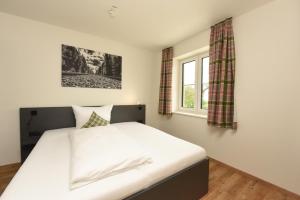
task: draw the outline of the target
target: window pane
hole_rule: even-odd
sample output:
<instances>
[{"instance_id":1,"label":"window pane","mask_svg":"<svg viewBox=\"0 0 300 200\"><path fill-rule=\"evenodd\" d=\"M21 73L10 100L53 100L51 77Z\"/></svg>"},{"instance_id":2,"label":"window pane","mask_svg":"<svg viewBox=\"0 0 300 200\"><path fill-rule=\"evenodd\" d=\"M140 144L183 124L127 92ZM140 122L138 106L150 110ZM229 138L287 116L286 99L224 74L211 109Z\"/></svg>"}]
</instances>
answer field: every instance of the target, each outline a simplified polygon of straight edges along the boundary
<instances>
[{"instance_id":1,"label":"window pane","mask_svg":"<svg viewBox=\"0 0 300 200\"><path fill-rule=\"evenodd\" d=\"M196 62L194 61L190 61L192 62L184 63L183 66L183 85L186 85L195 84L195 69L196 65L195 67Z\"/></svg>"},{"instance_id":2,"label":"window pane","mask_svg":"<svg viewBox=\"0 0 300 200\"><path fill-rule=\"evenodd\" d=\"M187 108L194 108L195 106L195 98L196 92L195 85L196 61L192 61L190 62L184 63L182 67L182 85L182 107Z\"/></svg>"},{"instance_id":3,"label":"window pane","mask_svg":"<svg viewBox=\"0 0 300 200\"><path fill-rule=\"evenodd\" d=\"M185 108L194 108L195 106L195 85L187 85L183 87L183 105L181 105Z\"/></svg>"},{"instance_id":4,"label":"window pane","mask_svg":"<svg viewBox=\"0 0 300 200\"><path fill-rule=\"evenodd\" d=\"M201 108L204 109L208 109L208 99L209 75L209 57L206 57L202 59L202 89L201 96L202 94L201 101Z\"/></svg>"}]
</instances>

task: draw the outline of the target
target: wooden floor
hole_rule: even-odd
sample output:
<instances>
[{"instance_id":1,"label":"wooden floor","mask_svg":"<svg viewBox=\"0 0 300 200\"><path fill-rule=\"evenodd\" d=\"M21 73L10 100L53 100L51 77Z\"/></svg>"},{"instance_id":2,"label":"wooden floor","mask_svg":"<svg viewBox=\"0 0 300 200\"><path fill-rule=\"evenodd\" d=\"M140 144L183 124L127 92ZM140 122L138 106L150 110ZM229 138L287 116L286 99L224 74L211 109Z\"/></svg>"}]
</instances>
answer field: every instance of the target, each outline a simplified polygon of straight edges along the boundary
<instances>
[{"instance_id":1,"label":"wooden floor","mask_svg":"<svg viewBox=\"0 0 300 200\"><path fill-rule=\"evenodd\" d=\"M0 167L0 195L3 192L10 181L18 170L20 166L20 164L18 163L16 164L14 164L3 166Z\"/></svg>"},{"instance_id":2,"label":"wooden floor","mask_svg":"<svg viewBox=\"0 0 300 200\"><path fill-rule=\"evenodd\" d=\"M228 166L221 163L217 161L210 159L209 172L209 193L204 197L200 200L300 200L300 197L288 192L273 185L246 174Z\"/></svg>"},{"instance_id":3,"label":"wooden floor","mask_svg":"<svg viewBox=\"0 0 300 200\"><path fill-rule=\"evenodd\" d=\"M300 200L300 197L285 191L270 184L248 175L214 160L210 160L210 164L209 168L210 172L209 179L209 193L204 197L200 200ZM0 194L2 193L8 184L19 168L21 164L12 164L4 167L0 167Z\"/></svg>"}]
</instances>

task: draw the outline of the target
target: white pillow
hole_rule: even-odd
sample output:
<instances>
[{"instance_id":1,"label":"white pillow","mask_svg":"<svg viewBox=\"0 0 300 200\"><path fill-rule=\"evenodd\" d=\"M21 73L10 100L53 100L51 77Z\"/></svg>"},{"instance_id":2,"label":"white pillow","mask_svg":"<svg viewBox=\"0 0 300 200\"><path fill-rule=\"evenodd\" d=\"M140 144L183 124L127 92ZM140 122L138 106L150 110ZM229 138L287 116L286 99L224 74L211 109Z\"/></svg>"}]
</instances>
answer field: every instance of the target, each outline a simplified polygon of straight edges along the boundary
<instances>
[{"instance_id":1,"label":"white pillow","mask_svg":"<svg viewBox=\"0 0 300 200\"><path fill-rule=\"evenodd\" d=\"M73 105L72 106L76 121L76 128L79 129L88 121L92 113L94 112L101 117L106 120L110 122L111 117L111 113L113 106L114 105L107 105L99 107L84 107Z\"/></svg>"}]
</instances>

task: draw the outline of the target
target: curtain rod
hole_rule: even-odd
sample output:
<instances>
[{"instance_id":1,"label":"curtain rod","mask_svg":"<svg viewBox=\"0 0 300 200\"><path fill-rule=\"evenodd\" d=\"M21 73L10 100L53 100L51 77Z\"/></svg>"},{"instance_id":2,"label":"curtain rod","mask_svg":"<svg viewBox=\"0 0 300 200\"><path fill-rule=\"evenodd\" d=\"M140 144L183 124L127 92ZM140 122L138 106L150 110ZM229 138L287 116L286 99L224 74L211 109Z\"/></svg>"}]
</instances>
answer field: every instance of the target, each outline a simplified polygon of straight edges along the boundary
<instances>
[{"instance_id":1,"label":"curtain rod","mask_svg":"<svg viewBox=\"0 0 300 200\"><path fill-rule=\"evenodd\" d=\"M214 25L213 25L209 28L213 28L212 27L221 23L227 20L232 19L234 18L232 17L228 17L230 18L227 18L223 20L218 22ZM163 50L166 49L171 48L173 47L166 47L168 48L163 48ZM202 32L202 31L201 30L201 32Z\"/></svg>"},{"instance_id":2,"label":"curtain rod","mask_svg":"<svg viewBox=\"0 0 300 200\"><path fill-rule=\"evenodd\" d=\"M220 21L215 24L210 27L212 27L216 25L220 24L226 21L227 20L229 20L233 18L234 17L230 17L225 19L221 21Z\"/></svg>"}]
</instances>

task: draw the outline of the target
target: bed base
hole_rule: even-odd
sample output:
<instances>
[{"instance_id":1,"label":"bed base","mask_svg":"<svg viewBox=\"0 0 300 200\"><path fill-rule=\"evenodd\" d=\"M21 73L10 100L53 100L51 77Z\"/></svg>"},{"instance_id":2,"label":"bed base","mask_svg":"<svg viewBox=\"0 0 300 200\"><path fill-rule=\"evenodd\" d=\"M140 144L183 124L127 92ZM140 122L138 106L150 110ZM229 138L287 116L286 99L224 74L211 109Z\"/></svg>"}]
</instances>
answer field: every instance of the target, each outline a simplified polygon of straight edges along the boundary
<instances>
[{"instance_id":1,"label":"bed base","mask_svg":"<svg viewBox=\"0 0 300 200\"><path fill-rule=\"evenodd\" d=\"M124 199L125 200L198 200L205 195L208 191L208 180L209 160L205 159L201 161L167 178L166 178L159 182L147 188Z\"/></svg>"}]
</instances>

